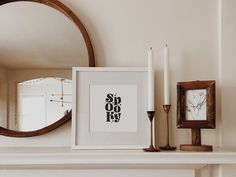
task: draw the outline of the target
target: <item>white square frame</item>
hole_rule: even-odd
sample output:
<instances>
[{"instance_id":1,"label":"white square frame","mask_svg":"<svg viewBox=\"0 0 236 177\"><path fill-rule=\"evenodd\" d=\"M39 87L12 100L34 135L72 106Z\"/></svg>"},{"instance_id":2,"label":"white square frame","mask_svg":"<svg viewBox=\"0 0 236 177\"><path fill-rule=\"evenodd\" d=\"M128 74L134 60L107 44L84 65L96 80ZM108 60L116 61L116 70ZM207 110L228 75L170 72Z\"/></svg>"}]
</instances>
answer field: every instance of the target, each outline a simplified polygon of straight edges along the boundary
<instances>
[{"instance_id":1,"label":"white square frame","mask_svg":"<svg viewBox=\"0 0 236 177\"><path fill-rule=\"evenodd\" d=\"M149 130L150 128L149 121L146 112L146 107L147 97L146 99L147 91L147 74L148 70L147 67L89 67L74 67L72 73L73 94L72 107L72 135L71 146L73 150L80 149L137 149L141 149L148 146L150 138ZM77 123L83 119L82 117L87 117L85 116L78 116L78 109L82 109L77 106L83 104L80 104L78 99L79 93L78 93L80 88L77 87L78 83L84 81L78 81L78 75L82 73L87 73L93 77L99 77L95 74L103 72L107 74L117 73L119 76L119 72L124 74L124 72L132 77L137 73L137 77L131 81L133 83L137 82L138 90L139 90L138 94L139 99L137 104L143 105L141 109L138 105L138 121L140 121L138 130L136 134L136 139L139 139L140 135L144 142L135 144L89 144L79 143L79 133L85 133L81 131L78 127ZM87 85L94 82L94 81L88 81ZM138 76L142 75L142 77L138 77ZM115 85L117 83L111 83ZM89 115L87 115L88 119L89 119ZM89 100L89 95L87 99ZM99 78L98 80L101 79L103 78ZM119 83L123 81L119 81ZM140 93L143 95L139 95ZM125 136L121 136L121 138L123 137Z\"/></svg>"}]
</instances>

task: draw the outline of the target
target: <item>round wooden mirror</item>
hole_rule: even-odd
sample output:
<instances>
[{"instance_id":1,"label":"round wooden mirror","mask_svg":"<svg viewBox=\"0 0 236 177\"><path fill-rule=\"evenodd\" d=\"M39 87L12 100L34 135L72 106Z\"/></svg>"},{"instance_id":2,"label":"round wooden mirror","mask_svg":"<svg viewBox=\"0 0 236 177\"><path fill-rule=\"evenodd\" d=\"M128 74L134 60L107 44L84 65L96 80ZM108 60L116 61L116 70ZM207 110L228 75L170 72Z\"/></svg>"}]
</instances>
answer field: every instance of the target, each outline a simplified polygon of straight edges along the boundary
<instances>
[{"instance_id":1,"label":"round wooden mirror","mask_svg":"<svg viewBox=\"0 0 236 177\"><path fill-rule=\"evenodd\" d=\"M29 137L43 134L53 130L62 125L71 119L72 89L71 82L72 74L72 67L77 66L87 66L94 67L95 63L93 49L91 41L85 28L79 19L70 9L60 2L56 0L2 0L0 3L0 19L1 23L0 36L0 132L1 135L16 137Z\"/></svg>"}]
</instances>

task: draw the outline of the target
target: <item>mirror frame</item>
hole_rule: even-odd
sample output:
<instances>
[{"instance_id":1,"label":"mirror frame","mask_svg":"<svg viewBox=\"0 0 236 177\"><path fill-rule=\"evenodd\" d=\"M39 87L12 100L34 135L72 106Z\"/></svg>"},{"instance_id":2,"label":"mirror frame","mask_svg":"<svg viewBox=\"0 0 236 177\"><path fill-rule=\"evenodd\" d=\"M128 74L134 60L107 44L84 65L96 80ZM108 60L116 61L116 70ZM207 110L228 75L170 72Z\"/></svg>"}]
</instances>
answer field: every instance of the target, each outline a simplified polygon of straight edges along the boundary
<instances>
[{"instance_id":1,"label":"mirror frame","mask_svg":"<svg viewBox=\"0 0 236 177\"><path fill-rule=\"evenodd\" d=\"M78 17L69 8L59 1L57 0L1 0L0 2L0 6L6 4L10 3L23 1L28 2L33 2L43 4L51 7L59 11L68 17L78 28L82 34L84 41L86 45L89 59L89 67L95 67L95 63L93 47L90 39L86 29ZM72 113L71 109L68 114L67 114L57 121L43 128L37 130L31 131L19 131L7 129L0 126L0 135L12 137L31 137L41 135L49 132L61 126L67 122L71 120Z\"/></svg>"}]
</instances>

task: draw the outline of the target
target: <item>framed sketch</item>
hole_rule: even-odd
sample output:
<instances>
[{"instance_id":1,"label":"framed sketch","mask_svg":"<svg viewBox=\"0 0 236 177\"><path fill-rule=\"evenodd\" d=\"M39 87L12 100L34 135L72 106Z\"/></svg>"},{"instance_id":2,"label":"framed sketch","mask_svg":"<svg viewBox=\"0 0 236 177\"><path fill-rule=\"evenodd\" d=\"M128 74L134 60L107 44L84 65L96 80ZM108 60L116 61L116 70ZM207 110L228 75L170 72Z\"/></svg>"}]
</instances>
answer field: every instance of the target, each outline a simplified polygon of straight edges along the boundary
<instances>
[{"instance_id":1,"label":"framed sketch","mask_svg":"<svg viewBox=\"0 0 236 177\"><path fill-rule=\"evenodd\" d=\"M72 127L72 149L140 149L147 146L149 143L149 123L146 115L147 73L147 68L120 68L98 67L93 68L89 67L78 67L73 69L73 90Z\"/></svg>"},{"instance_id":2,"label":"framed sketch","mask_svg":"<svg viewBox=\"0 0 236 177\"><path fill-rule=\"evenodd\" d=\"M193 81L191 82L178 82L177 85L177 124L178 128L215 128L215 81Z\"/></svg>"}]
</instances>

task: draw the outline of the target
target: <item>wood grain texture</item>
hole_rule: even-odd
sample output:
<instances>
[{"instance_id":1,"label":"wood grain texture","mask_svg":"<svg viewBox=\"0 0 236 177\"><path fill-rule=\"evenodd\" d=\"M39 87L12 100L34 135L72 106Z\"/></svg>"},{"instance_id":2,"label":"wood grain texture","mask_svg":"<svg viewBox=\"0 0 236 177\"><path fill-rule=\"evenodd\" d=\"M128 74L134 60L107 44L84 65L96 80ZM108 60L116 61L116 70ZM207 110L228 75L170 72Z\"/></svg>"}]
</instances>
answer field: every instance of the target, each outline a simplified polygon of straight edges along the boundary
<instances>
[{"instance_id":1,"label":"wood grain texture","mask_svg":"<svg viewBox=\"0 0 236 177\"><path fill-rule=\"evenodd\" d=\"M59 127L64 124L70 120L71 120L72 111L70 111L70 112L60 119L54 123L50 125L40 129L33 131L19 131L11 130L1 127L0 128L0 135L12 137L31 137L41 135L49 132Z\"/></svg>"},{"instance_id":2,"label":"wood grain texture","mask_svg":"<svg viewBox=\"0 0 236 177\"><path fill-rule=\"evenodd\" d=\"M214 129L215 127L215 114L216 112L215 107L216 103L215 96L215 81L211 80L209 81L200 81L182 82L178 82L177 85L177 127L180 128L203 128ZM207 120L186 120L186 106L185 108L186 102L186 91L189 90L197 90L200 89L206 89L206 98L207 96L206 104Z\"/></svg>"},{"instance_id":3,"label":"wood grain texture","mask_svg":"<svg viewBox=\"0 0 236 177\"><path fill-rule=\"evenodd\" d=\"M213 151L213 147L208 145L203 145L197 146L199 145L193 145L183 144L181 145L180 146L180 150L183 151L199 152L211 152Z\"/></svg>"},{"instance_id":4,"label":"wood grain texture","mask_svg":"<svg viewBox=\"0 0 236 177\"><path fill-rule=\"evenodd\" d=\"M192 128L191 133L192 131L192 144L181 144L180 146L180 150L183 151L204 152L209 152L213 151L213 146L209 145L202 145L201 142L201 129L199 128Z\"/></svg>"},{"instance_id":5,"label":"wood grain texture","mask_svg":"<svg viewBox=\"0 0 236 177\"><path fill-rule=\"evenodd\" d=\"M192 128L192 145L200 146L201 144L201 130L199 129L194 128L193 130Z\"/></svg>"}]
</instances>

